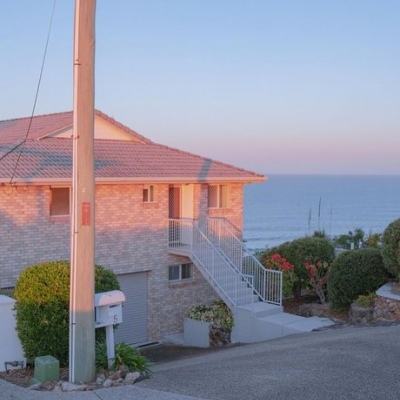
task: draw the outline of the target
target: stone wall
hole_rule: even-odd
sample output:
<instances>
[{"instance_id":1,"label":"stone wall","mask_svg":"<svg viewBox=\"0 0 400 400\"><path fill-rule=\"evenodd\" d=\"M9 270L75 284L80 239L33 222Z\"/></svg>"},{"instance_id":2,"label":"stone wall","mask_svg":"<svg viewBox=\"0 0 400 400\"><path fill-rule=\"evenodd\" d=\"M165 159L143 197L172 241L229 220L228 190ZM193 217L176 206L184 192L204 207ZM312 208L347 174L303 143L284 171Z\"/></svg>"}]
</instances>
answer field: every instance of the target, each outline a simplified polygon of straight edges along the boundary
<instances>
[{"instance_id":1,"label":"stone wall","mask_svg":"<svg viewBox=\"0 0 400 400\"><path fill-rule=\"evenodd\" d=\"M400 300L396 300L379 296L375 299L374 312L374 319L378 320L395 321L400 321Z\"/></svg>"}]
</instances>

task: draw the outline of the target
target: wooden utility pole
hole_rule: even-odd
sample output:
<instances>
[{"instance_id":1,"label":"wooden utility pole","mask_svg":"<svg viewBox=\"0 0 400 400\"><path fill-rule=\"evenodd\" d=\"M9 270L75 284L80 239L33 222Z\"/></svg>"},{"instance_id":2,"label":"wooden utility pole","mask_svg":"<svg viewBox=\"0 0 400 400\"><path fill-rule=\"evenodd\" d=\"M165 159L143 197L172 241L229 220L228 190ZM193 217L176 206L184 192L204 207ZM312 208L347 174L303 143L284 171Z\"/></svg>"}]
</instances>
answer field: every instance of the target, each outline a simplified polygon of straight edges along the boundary
<instances>
[{"instance_id":1,"label":"wooden utility pole","mask_svg":"<svg viewBox=\"0 0 400 400\"><path fill-rule=\"evenodd\" d=\"M95 190L94 167L94 70L95 36L95 0L75 0L74 58L74 86L73 125L73 170L72 193L71 261L70 300L70 325L69 380L74 383L89 382L95 378L95 337L94 314L94 271L95 203L94 198Z\"/></svg>"}]
</instances>

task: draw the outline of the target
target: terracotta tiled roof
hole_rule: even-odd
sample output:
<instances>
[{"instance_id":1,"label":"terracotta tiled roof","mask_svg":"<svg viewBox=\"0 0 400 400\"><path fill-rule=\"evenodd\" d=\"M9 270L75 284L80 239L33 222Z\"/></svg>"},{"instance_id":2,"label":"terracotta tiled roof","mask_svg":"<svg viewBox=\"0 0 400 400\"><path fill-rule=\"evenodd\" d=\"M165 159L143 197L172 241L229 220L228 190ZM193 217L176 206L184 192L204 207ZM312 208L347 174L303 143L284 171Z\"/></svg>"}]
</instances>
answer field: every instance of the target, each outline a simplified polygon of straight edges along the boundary
<instances>
[{"instance_id":1,"label":"terracotta tiled roof","mask_svg":"<svg viewBox=\"0 0 400 400\"><path fill-rule=\"evenodd\" d=\"M262 180L264 176L223 163L158 144L154 143L100 112L96 112L102 117L123 129L137 136L143 142L112 140L95 140L96 178L100 181L171 181L255 181ZM28 140L16 149L12 151L0 160L0 182L9 182L16 164L19 153L22 151L13 182L45 182L70 181L72 174L72 139L45 136L72 125L72 116L71 112L39 116L34 118ZM29 118L14 120L0 121L0 158L24 139Z\"/></svg>"}]
</instances>

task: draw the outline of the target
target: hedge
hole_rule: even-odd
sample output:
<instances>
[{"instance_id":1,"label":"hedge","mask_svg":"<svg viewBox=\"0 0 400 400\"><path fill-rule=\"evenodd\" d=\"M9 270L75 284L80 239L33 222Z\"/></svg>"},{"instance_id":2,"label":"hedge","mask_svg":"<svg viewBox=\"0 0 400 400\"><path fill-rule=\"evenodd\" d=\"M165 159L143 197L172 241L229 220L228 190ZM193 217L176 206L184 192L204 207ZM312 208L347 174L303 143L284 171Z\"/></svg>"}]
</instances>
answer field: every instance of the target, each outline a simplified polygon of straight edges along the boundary
<instances>
[{"instance_id":1,"label":"hedge","mask_svg":"<svg viewBox=\"0 0 400 400\"><path fill-rule=\"evenodd\" d=\"M388 225L383 234L383 248L382 253L385 266L388 272L393 275L398 279L400 279L400 218Z\"/></svg>"},{"instance_id":2,"label":"hedge","mask_svg":"<svg viewBox=\"0 0 400 400\"><path fill-rule=\"evenodd\" d=\"M68 261L52 261L31 266L24 270L19 276L14 293L16 302L17 331L28 361L32 361L36 356L51 355L59 359L61 365L67 365L68 359L69 327L69 301L70 269ZM96 266L95 273L95 292L101 292L120 288L114 273L100 266Z\"/></svg>"},{"instance_id":3,"label":"hedge","mask_svg":"<svg viewBox=\"0 0 400 400\"><path fill-rule=\"evenodd\" d=\"M365 295L374 291L387 280L387 276L381 253L378 249L369 248L347 251L339 255L332 265L330 271L328 279L328 298L333 308L347 308L360 295Z\"/></svg>"}]
</instances>

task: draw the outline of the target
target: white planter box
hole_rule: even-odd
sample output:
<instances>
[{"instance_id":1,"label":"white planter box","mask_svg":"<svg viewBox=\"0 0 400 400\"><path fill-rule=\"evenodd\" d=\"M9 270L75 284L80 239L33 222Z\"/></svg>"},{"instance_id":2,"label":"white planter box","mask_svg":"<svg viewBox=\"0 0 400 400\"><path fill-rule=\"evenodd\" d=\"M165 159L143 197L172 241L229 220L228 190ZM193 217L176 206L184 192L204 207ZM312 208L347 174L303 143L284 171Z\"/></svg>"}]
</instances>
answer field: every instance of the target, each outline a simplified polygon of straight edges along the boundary
<instances>
[{"instance_id":1,"label":"white planter box","mask_svg":"<svg viewBox=\"0 0 400 400\"><path fill-rule=\"evenodd\" d=\"M25 361L21 344L18 337L16 329L16 322L14 308L15 300L9 297L0 294L0 367L0 371L5 371L5 362L10 361Z\"/></svg>"},{"instance_id":2,"label":"white planter box","mask_svg":"<svg viewBox=\"0 0 400 400\"><path fill-rule=\"evenodd\" d=\"M189 318L185 318L184 323L184 343L186 346L206 348L210 347L210 341L209 336L211 323L206 322L197 320L194 320Z\"/></svg>"}]
</instances>

